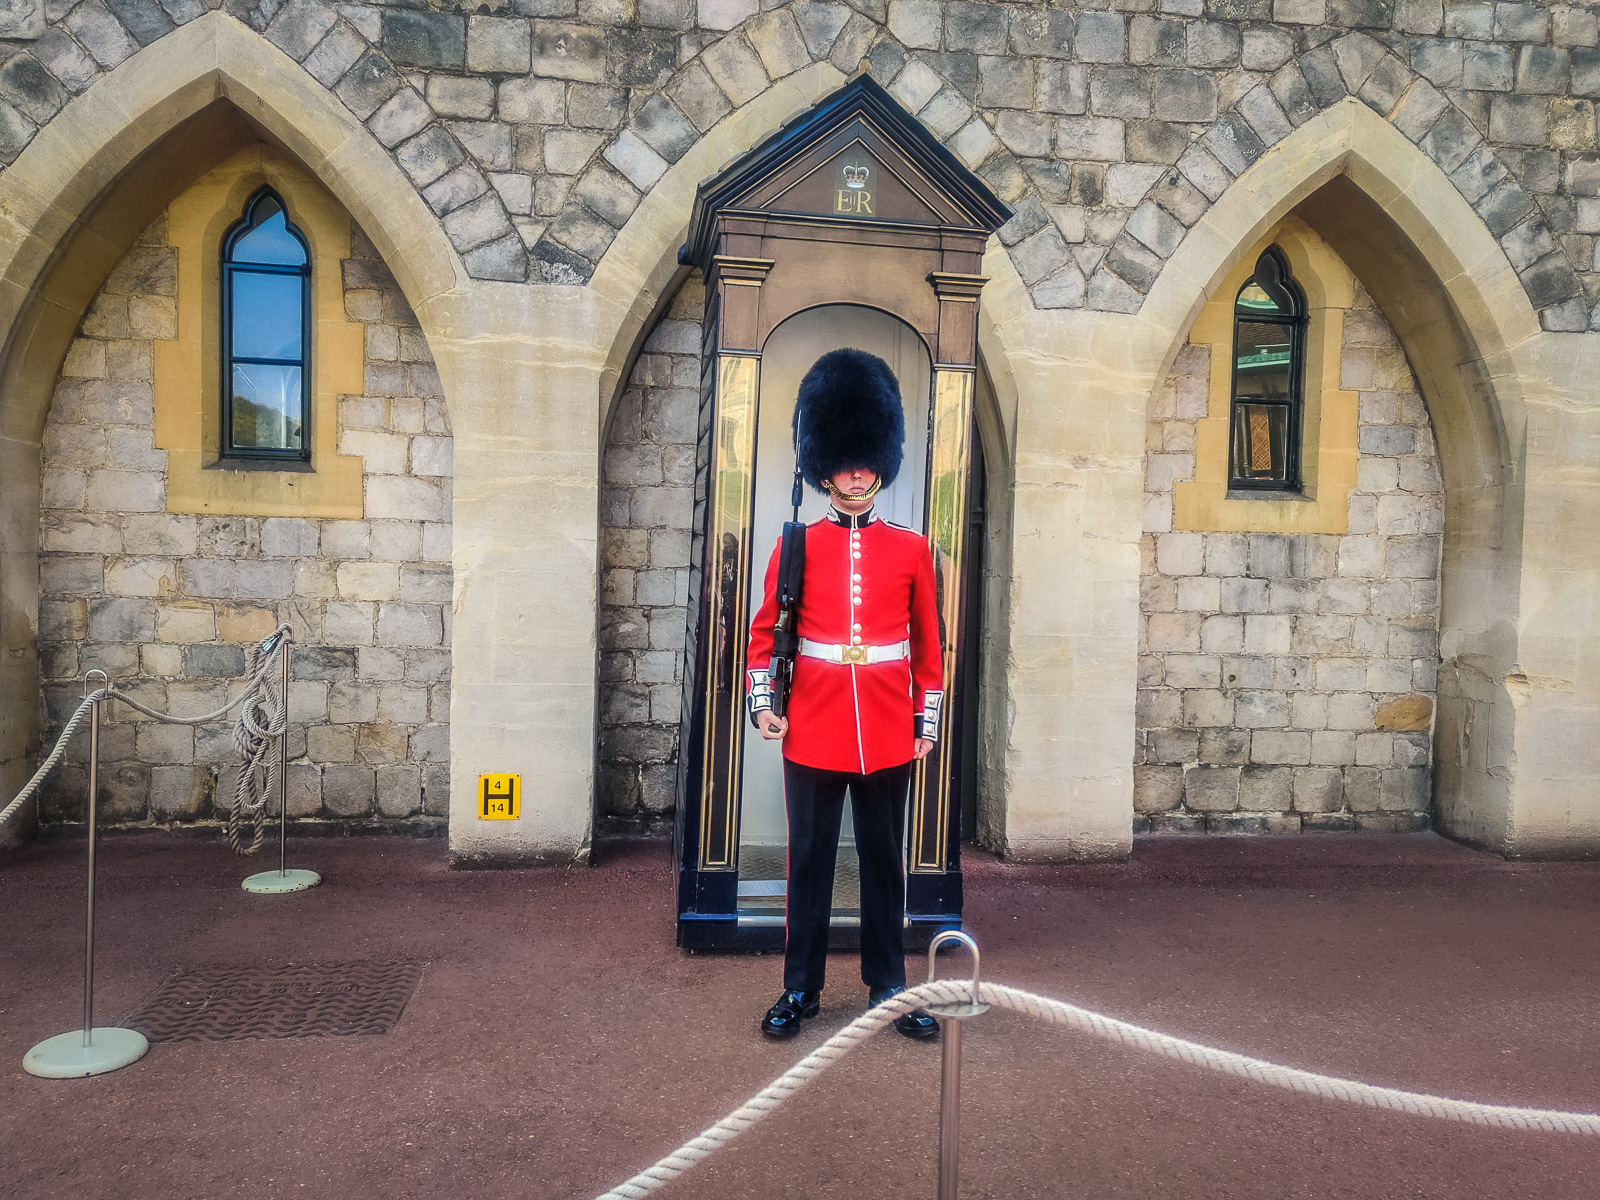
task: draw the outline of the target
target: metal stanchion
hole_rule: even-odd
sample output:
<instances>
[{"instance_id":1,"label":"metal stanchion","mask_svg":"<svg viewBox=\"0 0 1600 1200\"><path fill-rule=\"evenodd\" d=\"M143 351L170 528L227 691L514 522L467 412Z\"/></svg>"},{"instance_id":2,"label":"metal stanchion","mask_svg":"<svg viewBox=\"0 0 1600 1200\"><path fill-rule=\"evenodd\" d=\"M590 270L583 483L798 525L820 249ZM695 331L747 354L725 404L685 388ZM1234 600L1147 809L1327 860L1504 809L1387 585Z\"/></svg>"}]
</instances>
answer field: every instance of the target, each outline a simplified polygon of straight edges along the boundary
<instances>
[{"instance_id":1,"label":"metal stanchion","mask_svg":"<svg viewBox=\"0 0 1600 1200\"><path fill-rule=\"evenodd\" d=\"M990 1006L979 999L980 956L976 942L964 932L948 930L934 936L928 951L928 982L934 982L936 974L936 952L946 942L959 942L971 951L974 963L969 1000L926 1005L925 1009L945 1022L941 1030L942 1044L938 1200L957 1200L958 1182L960 1078L962 1049L962 1021L987 1012Z\"/></svg>"},{"instance_id":2,"label":"metal stanchion","mask_svg":"<svg viewBox=\"0 0 1600 1200\"><path fill-rule=\"evenodd\" d=\"M87 869L83 1023L82 1030L58 1035L36 1045L24 1056L24 1070L36 1076L51 1078L73 1078L101 1074L118 1069L142 1058L149 1048L146 1038L136 1031L117 1027L94 1028L93 1019L96 855L97 843L97 804L99 753L99 726L103 699L97 699L91 704L87 808L88 865ZM85 674L84 697L90 694L90 681L98 675L102 686L109 683L106 673L97 669Z\"/></svg>"},{"instance_id":3,"label":"metal stanchion","mask_svg":"<svg viewBox=\"0 0 1600 1200\"><path fill-rule=\"evenodd\" d=\"M281 656L281 699L285 715L284 728L279 738L280 865L277 871L265 871L247 877L241 884L244 891L259 894L283 894L308 889L321 883L320 873L305 869L286 869L286 832L288 755L287 751L288 725L287 719L290 676L292 635L286 627L279 637L277 648Z\"/></svg>"}]
</instances>

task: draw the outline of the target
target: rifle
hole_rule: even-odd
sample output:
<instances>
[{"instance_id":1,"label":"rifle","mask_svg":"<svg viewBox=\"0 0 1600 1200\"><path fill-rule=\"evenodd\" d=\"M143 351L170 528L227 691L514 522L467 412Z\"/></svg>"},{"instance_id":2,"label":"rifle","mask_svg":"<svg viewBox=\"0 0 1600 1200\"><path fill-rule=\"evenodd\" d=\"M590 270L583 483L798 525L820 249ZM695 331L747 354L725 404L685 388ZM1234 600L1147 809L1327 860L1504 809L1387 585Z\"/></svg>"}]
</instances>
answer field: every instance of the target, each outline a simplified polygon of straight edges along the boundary
<instances>
[{"instance_id":1,"label":"rifle","mask_svg":"<svg viewBox=\"0 0 1600 1200\"><path fill-rule=\"evenodd\" d=\"M798 608L804 572L806 525L797 521L785 522L782 535L776 593L778 612L774 626L773 651L770 663L770 682L773 715L784 717L792 681L793 664L799 648L798 621Z\"/></svg>"},{"instance_id":2,"label":"rifle","mask_svg":"<svg viewBox=\"0 0 1600 1200\"><path fill-rule=\"evenodd\" d=\"M770 661L769 676L773 715L785 717L792 680L794 661L799 649L798 619L805 564L806 525L799 520L799 508L802 500L803 478L798 459L798 427L796 433L796 464L791 497L793 518L784 524L780 542L779 565L776 586L777 615L774 625L773 653Z\"/></svg>"}]
</instances>

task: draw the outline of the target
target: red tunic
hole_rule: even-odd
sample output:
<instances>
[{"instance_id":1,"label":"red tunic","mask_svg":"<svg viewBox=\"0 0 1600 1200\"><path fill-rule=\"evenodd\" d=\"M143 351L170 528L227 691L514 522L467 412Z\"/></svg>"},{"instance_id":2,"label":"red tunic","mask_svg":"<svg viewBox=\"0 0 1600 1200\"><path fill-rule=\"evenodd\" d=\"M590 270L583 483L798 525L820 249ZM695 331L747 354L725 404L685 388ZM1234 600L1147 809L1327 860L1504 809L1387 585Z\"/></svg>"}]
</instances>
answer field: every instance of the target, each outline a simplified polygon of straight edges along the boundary
<instances>
[{"instance_id":1,"label":"red tunic","mask_svg":"<svg viewBox=\"0 0 1600 1200\"><path fill-rule=\"evenodd\" d=\"M865 774L911 761L914 736L935 736L943 689L934 564L924 535L866 514L861 528L848 527L849 517L821 519L807 526L805 569L797 629L801 638L832 646L889 646L909 640L910 657L861 665L827 661L803 653L796 657L783 754L790 760L812 768ZM780 547L773 551L765 576L762 605L754 618L747 660L760 709L773 645L773 626L777 615L776 586Z\"/></svg>"}]
</instances>

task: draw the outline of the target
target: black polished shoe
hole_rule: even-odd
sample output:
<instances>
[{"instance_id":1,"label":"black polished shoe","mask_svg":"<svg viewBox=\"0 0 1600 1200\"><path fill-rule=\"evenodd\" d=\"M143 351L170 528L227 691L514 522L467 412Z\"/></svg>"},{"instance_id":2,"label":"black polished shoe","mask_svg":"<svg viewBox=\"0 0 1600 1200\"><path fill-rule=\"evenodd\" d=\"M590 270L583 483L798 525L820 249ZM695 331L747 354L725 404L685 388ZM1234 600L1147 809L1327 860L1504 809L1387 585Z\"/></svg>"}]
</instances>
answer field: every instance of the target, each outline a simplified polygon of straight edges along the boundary
<instances>
[{"instance_id":1,"label":"black polished shoe","mask_svg":"<svg viewBox=\"0 0 1600 1200\"><path fill-rule=\"evenodd\" d=\"M800 1031L802 1019L816 1017L820 1008L820 992L805 992L786 990L764 1016L761 1023L762 1032L769 1037L784 1039L796 1036Z\"/></svg>"},{"instance_id":2,"label":"black polished shoe","mask_svg":"<svg viewBox=\"0 0 1600 1200\"><path fill-rule=\"evenodd\" d=\"M894 1025L897 1031L908 1038L923 1039L934 1036L939 1028L937 1021L925 1011L917 1009L895 1018ZM903 985L883 988L874 988L869 990L869 1001L871 1006L875 1007L890 998L906 990Z\"/></svg>"}]
</instances>

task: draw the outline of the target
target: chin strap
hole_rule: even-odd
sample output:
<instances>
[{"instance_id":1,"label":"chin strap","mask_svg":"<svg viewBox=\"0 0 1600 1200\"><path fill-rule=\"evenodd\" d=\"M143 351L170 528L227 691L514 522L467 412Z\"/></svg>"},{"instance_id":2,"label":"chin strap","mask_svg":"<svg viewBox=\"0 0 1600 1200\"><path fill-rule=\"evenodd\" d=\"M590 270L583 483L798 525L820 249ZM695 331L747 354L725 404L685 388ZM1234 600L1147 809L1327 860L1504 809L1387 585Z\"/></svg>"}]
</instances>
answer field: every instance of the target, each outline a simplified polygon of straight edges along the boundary
<instances>
[{"instance_id":1,"label":"chin strap","mask_svg":"<svg viewBox=\"0 0 1600 1200\"><path fill-rule=\"evenodd\" d=\"M867 491L859 495L853 495L842 492L834 485L831 479L825 480L824 485L828 492L835 497L858 501L874 497L880 489L882 484L882 476L875 476L874 481Z\"/></svg>"}]
</instances>

